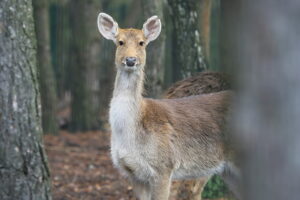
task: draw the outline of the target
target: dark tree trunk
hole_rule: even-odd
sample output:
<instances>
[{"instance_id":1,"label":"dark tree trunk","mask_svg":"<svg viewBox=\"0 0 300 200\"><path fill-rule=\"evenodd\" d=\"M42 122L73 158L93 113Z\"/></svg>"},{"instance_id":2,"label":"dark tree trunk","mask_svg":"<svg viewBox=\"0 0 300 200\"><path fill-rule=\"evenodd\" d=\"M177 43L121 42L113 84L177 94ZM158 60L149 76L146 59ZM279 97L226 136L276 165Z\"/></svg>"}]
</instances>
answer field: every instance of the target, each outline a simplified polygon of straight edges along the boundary
<instances>
[{"instance_id":1,"label":"dark tree trunk","mask_svg":"<svg viewBox=\"0 0 300 200\"><path fill-rule=\"evenodd\" d=\"M1 26L0 31L0 129L0 194L1 200L51 200L50 191L49 171L42 141L41 115L40 108L40 101L36 63L36 47L35 40L32 4L32 0L19 0L18 2L14 1L0 1L0 22Z\"/></svg>"},{"instance_id":2,"label":"dark tree trunk","mask_svg":"<svg viewBox=\"0 0 300 200\"><path fill-rule=\"evenodd\" d=\"M212 70L217 71L224 70L224 67L221 68L220 63L220 16L221 12L220 8L221 0L211 0L211 5L210 28L210 32L209 51L209 59L208 57L209 63L209 69Z\"/></svg>"},{"instance_id":3,"label":"dark tree trunk","mask_svg":"<svg viewBox=\"0 0 300 200\"><path fill-rule=\"evenodd\" d=\"M280 1L245 1L235 0L230 2L224 1L223 10L224 28L221 32L225 32L231 48L228 49L231 63L236 74L238 87L233 124L235 135L240 148L242 169L244 180L244 200L268 200L299 199L300 173L300 150L299 146L300 136L300 89L300 58L299 54L300 50L299 40L300 30L299 21L300 15L299 8L300 0Z\"/></svg>"},{"instance_id":4,"label":"dark tree trunk","mask_svg":"<svg viewBox=\"0 0 300 200\"><path fill-rule=\"evenodd\" d=\"M42 122L44 133L48 133L57 134L58 128L56 117L56 108L57 102L56 91L56 87L54 75L51 61L50 48L49 12L48 1L46 0L33 0L34 14L35 25L35 29L37 40L37 61L38 67L40 74L39 79L41 95L42 105Z\"/></svg>"},{"instance_id":5,"label":"dark tree trunk","mask_svg":"<svg viewBox=\"0 0 300 200\"><path fill-rule=\"evenodd\" d=\"M201 7L200 9L201 3L199 0L167 0L170 8L171 15L173 22L173 32L174 36L173 53L173 67L179 68L179 72L175 78L177 80L191 76L197 72L205 70L207 68L205 63L203 49L200 37L200 29Z\"/></svg>"},{"instance_id":6,"label":"dark tree trunk","mask_svg":"<svg viewBox=\"0 0 300 200\"><path fill-rule=\"evenodd\" d=\"M94 0L88 1L84 0L76 0L71 3L71 16L70 20L72 32L72 60L73 58L72 67L72 82L71 86L72 102L71 107L72 111L71 118L71 131L85 131L99 128L99 105L99 87L100 89L99 80L100 54L100 44L99 40L100 38L96 24L97 16L100 10L100 0Z\"/></svg>"},{"instance_id":7,"label":"dark tree trunk","mask_svg":"<svg viewBox=\"0 0 300 200\"><path fill-rule=\"evenodd\" d=\"M70 89L70 69L71 71L70 64L70 26L69 19L70 5L71 1L55 1L55 3L51 3L50 9L51 25L51 41L52 61L56 79L57 87L57 93L59 100L60 106L66 94Z\"/></svg>"},{"instance_id":8,"label":"dark tree trunk","mask_svg":"<svg viewBox=\"0 0 300 200\"><path fill-rule=\"evenodd\" d=\"M147 96L154 97L161 95L164 81L165 61L165 42L166 34L164 17L163 10L163 1L159 0L142 0L142 6L145 20L150 17L156 15L161 19L162 25L162 30L160 35L158 39L154 42L149 44L147 51L146 76L146 83L145 87Z\"/></svg>"}]
</instances>

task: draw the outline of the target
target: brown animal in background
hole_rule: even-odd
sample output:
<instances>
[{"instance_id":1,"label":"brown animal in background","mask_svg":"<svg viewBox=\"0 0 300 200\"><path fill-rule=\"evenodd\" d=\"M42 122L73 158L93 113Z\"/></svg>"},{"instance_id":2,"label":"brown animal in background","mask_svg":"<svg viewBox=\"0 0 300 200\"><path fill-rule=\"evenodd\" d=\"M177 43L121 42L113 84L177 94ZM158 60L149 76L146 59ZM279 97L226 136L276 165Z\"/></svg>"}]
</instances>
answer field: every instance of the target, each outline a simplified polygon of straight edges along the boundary
<instances>
[{"instance_id":1,"label":"brown animal in background","mask_svg":"<svg viewBox=\"0 0 300 200\"><path fill-rule=\"evenodd\" d=\"M164 94L164 98L170 98L168 99L186 97L196 95L211 93L218 92L231 89L231 84L228 75L218 72L213 72L208 71L202 72L196 75L177 82L172 85ZM196 180L189 180L181 181L176 184L177 188L174 188L173 192L173 196L176 196L175 200L201 200L201 194L207 182L210 178L210 176L202 177Z\"/></svg>"},{"instance_id":2,"label":"brown animal in background","mask_svg":"<svg viewBox=\"0 0 300 200\"><path fill-rule=\"evenodd\" d=\"M98 17L98 27L100 32L104 37L113 41L117 46L115 60L117 71L113 95L110 106L109 119L112 131L111 142L111 154L114 165L130 180L137 196L141 200L167 200L169 196L170 184L172 179L193 179L224 172L232 177L238 173L224 141L226 129L227 115L229 111L232 92L227 91L176 99L151 99L143 98L144 72L147 44L157 38L161 29L161 22L157 16L150 17L144 24L142 30L134 29L121 29L111 16L101 12Z\"/></svg>"}]
</instances>

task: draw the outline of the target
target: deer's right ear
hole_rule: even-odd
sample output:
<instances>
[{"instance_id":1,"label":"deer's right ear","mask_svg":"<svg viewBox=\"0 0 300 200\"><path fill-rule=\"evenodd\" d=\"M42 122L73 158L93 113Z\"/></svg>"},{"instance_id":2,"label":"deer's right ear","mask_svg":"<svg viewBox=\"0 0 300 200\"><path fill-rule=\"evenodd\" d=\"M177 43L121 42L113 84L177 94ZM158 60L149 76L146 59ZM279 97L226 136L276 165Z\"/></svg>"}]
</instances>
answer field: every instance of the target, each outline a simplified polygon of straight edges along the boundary
<instances>
[{"instance_id":1,"label":"deer's right ear","mask_svg":"<svg viewBox=\"0 0 300 200\"><path fill-rule=\"evenodd\" d=\"M116 44L116 37L118 33L118 25L110 15L104 13L100 13L98 16L97 23L99 31L106 39L113 40Z\"/></svg>"}]
</instances>

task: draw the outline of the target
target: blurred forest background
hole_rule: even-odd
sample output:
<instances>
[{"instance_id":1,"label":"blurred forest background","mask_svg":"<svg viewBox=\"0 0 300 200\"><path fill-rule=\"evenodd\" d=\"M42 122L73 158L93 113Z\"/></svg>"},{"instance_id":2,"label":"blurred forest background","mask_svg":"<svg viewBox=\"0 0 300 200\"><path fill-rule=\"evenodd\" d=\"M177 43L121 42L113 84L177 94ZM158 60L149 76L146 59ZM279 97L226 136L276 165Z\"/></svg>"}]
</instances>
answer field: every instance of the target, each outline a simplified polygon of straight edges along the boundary
<instances>
[{"instance_id":1,"label":"blurred forest background","mask_svg":"<svg viewBox=\"0 0 300 200\"><path fill-rule=\"evenodd\" d=\"M141 28L144 21L152 15L158 15L162 22L162 32L158 40L150 44L147 48L146 85L146 97L161 97L166 89L175 82L203 71L226 71L232 73L237 84L237 112L235 113L233 131L245 134L237 136L242 154L242 168L246 173L246 199L296 199L299 187L299 159L294 155L299 155L299 124L299 68L299 46L297 42L300 34L299 19L299 0L290 0L288 4L269 0L256 2L235 0L229 1L213 0L13 0L1 0L0 5L0 134L0 179L4 184L0 184L0 197L5 200L26 199L51 199L50 185L52 180L52 193L55 200L133 199L131 186L112 168L109 156L109 126L107 122L107 112L112 94L115 73L114 60L114 44L101 37L98 31L96 21L99 12L105 12L113 16L121 28L133 27ZM203 194L203 198L222 198L230 195L220 178L214 176L207 185ZM172 193L174 199L186 199L184 191L179 189L179 195ZM52 175L50 181L50 173L46 156L47 153ZM182 183L175 183L173 191L178 189ZM43 139L44 137L46 152L44 152ZM288 142L289 148L285 148Z\"/></svg>"},{"instance_id":2,"label":"blurred forest background","mask_svg":"<svg viewBox=\"0 0 300 200\"><path fill-rule=\"evenodd\" d=\"M146 97L160 97L164 90L176 81L204 70L220 70L219 40L220 10L220 0L186 1L174 0L170 1L150 0L73 0L53 1L39 0L34 3L35 7L35 19L38 41L39 52L38 56L43 109L43 128L46 133L57 134L58 127L67 129L73 132L103 129L107 118L107 110L113 87L115 73L114 66L114 55L115 47L113 43L104 39L98 32L95 20L100 11L105 12L114 17L121 27L126 28L132 27L141 28L145 20L153 15L157 15L161 18L163 26L161 35L158 40L150 44L147 50L146 85ZM61 114L57 123L57 113Z\"/></svg>"}]
</instances>

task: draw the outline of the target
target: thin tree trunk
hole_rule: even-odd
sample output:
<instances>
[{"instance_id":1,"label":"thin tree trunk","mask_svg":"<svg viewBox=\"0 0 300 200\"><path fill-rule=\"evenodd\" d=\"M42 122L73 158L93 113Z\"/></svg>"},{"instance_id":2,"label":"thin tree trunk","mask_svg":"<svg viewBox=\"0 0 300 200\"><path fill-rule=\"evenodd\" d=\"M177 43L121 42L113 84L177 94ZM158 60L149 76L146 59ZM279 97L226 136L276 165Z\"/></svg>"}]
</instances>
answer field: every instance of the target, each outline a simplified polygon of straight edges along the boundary
<instances>
[{"instance_id":1,"label":"thin tree trunk","mask_svg":"<svg viewBox=\"0 0 300 200\"><path fill-rule=\"evenodd\" d=\"M163 87L164 79L165 63L164 65L165 59L165 45L166 33L164 20L163 7L163 1L159 0L142 0L142 6L145 20L146 19L154 15L156 15L161 19L162 23L162 30L158 40L153 43L150 43L147 50L146 77L146 83L145 87L147 96L154 97L161 95Z\"/></svg>"},{"instance_id":2,"label":"thin tree trunk","mask_svg":"<svg viewBox=\"0 0 300 200\"><path fill-rule=\"evenodd\" d=\"M42 136L40 102L36 63L36 45L35 40L32 4L32 0L19 0L18 2L14 1L0 1L0 77L0 183L0 194L1 200L51 200L50 191L49 171L47 161L42 142Z\"/></svg>"},{"instance_id":3,"label":"thin tree trunk","mask_svg":"<svg viewBox=\"0 0 300 200\"><path fill-rule=\"evenodd\" d=\"M211 37L210 39L211 31L211 21L212 1L214 0L201 0L200 3L200 24L199 22L200 28L200 38L202 43L205 60L207 64L207 67L209 67L210 51L210 43Z\"/></svg>"},{"instance_id":4,"label":"thin tree trunk","mask_svg":"<svg viewBox=\"0 0 300 200\"><path fill-rule=\"evenodd\" d=\"M226 33L226 40L230 44L228 50L231 63L235 67L230 69L236 71L237 86L238 90L237 94L233 124L236 138L240 148L240 159L244 180L244 200L268 200L299 199L300 173L300 150L299 146L300 136L300 77L300 58L299 54L300 50L299 40L300 30L299 22L300 14L299 10L300 0L280 1L255 1L235 0L230 2L224 1L222 19L224 19L222 32Z\"/></svg>"},{"instance_id":5,"label":"thin tree trunk","mask_svg":"<svg viewBox=\"0 0 300 200\"><path fill-rule=\"evenodd\" d=\"M52 36L51 34L52 45L52 49L54 68L57 86L57 92L60 103L63 100L66 94L70 89L70 76L71 78L70 72L71 68L70 67L70 36L71 38L70 29L69 17L70 7L70 2L66 1L60 1L51 4L51 28Z\"/></svg>"},{"instance_id":6,"label":"thin tree trunk","mask_svg":"<svg viewBox=\"0 0 300 200\"><path fill-rule=\"evenodd\" d=\"M99 34L95 22L100 9L100 1L96 0L87 1L85 0L76 0L71 3L71 16L70 20L72 31L72 54L73 58L71 91L72 95L72 102L71 107L72 111L71 118L71 131L83 131L95 129L98 129L100 125L99 122L100 118L99 113L99 94L99 69L101 60L100 59L100 49Z\"/></svg>"},{"instance_id":7,"label":"thin tree trunk","mask_svg":"<svg viewBox=\"0 0 300 200\"><path fill-rule=\"evenodd\" d=\"M210 70L219 71L224 69L224 67L221 68L220 63L220 16L221 12L220 8L221 0L210 0L212 1L211 5L210 28L210 32L209 51L209 59L208 57L209 63L209 68Z\"/></svg>"},{"instance_id":8,"label":"thin tree trunk","mask_svg":"<svg viewBox=\"0 0 300 200\"><path fill-rule=\"evenodd\" d=\"M207 67L205 62L204 57L203 49L200 37L200 33L201 33L199 24L201 15L201 7L200 9L201 4L199 0L167 0L170 8L171 15L173 22L173 32L174 36L173 53L173 63L174 67L179 68L179 72L175 78L177 80L191 76L197 72L205 70Z\"/></svg>"},{"instance_id":9,"label":"thin tree trunk","mask_svg":"<svg viewBox=\"0 0 300 200\"><path fill-rule=\"evenodd\" d=\"M48 9L49 9L47 0L33 0L34 14L35 26L35 30L37 38L37 61L38 67L40 74L39 79L41 95L42 105L42 121L44 133L48 133L57 134L58 130L58 126L56 118L56 108L57 102L56 91L56 87L54 75L51 61L50 48L49 16Z\"/></svg>"}]
</instances>

